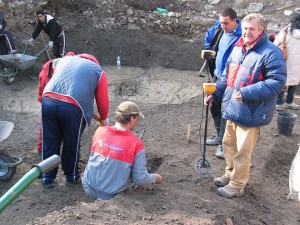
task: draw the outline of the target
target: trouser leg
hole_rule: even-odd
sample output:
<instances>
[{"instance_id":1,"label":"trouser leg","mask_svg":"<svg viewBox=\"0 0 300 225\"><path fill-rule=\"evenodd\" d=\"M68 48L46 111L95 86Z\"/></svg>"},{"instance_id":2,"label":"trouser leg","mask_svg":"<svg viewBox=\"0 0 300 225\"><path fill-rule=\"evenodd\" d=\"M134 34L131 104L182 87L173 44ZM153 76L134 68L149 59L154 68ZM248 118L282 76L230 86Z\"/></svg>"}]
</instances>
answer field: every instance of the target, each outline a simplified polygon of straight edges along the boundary
<instances>
[{"instance_id":1,"label":"trouser leg","mask_svg":"<svg viewBox=\"0 0 300 225\"><path fill-rule=\"evenodd\" d=\"M213 101L211 106L210 109L211 113L214 123L215 128L217 132L217 136L221 135L220 134L220 127L222 115L221 110L221 106L222 100L215 100L217 101Z\"/></svg>"},{"instance_id":2,"label":"trouser leg","mask_svg":"<svg viewBox=\"0 0 300 225\"><path fill-rule=\"evenodd\" d=\"M5 32L7 44L9 49L9 52L16 49L15 46L13 38L10 32L6 30Z\"/></svg>"},{"instance_id":3,"label":"trouser leg","mask_svg":"<svg viewBox=\"0 0 300 225\"><path fill-rule=\"evenodd\" d=\"M54 41L53 51L53 55L57 58L60 58L64 56L65 54L65 52L66 48L65 50L66 42L65 35L63 32L59 38Z\"/></svg>"},{"instance_id":4,"label":"trouser leg","mask_svg":"<svg viewBox=\"0 0 300 225\"><path fill-rule=\"evenodd\" d=\"M224 135L226 127L226 124L227 120L225 118L221 117L220 128L220 136L219 134L220 138L220 144L222 144L222 142Z\"/></svg>"},{"instance_id":5,"label":"trouser leg","mask_svg":"<svg viewBox=\"0 0 300 225\"><path fill-rule=\"evenodd\" d=\"M287 96L285 102L289 104L293 103L294 95L297 87L296 85L294 86L288 86Z\"/></svg>"},{"instance_id":6,"label":"trouser leg","mask_svg":"<svg viewBox=\"0 0 300 225\"><path fill-rule=\"evenodd\" d=\"M42 146L43 146L42 151L42 159L44 160L50 157L55 154L60 156L60 149L62 138L63 132L58 116L59 102L55 100L48 98L43 98L42 105ZM58 167L57 167L52 170L44 174L42 178L45 183L51 182L56 178Z\"/></svg>"},{"instance_id":7,"label":"trouser leg","mask_svg":"<svg viewBox=\"0 0 300 225\"><path fill-rule=\"evenodd\" d=\"M59 113L59 117L64 131L63 137L63 141L62 158L61 156L62 164L62 168L66 177L68 181L72 181L78 179L79 175L78 166L79 162L80 148L80 139L86 125L86 121L80 108L76 106L71 104L65 103L61 109Z\"/></svg>"},{"instance_id":8,"label":"trouser leg","mask_svg":"<svg viewBox=\"0 0 300 225\"><path fill-rule=\"evenodd\" d=\"M282 91L278 94L277 98L276 103L276 105L282 105L283 103L283 101L284 91Z\"/></svg>"},{"instance_id":9,"label":"trouser leg","mask_svg":"<svg viewBox=\"0 0 300 225\"><path fill-rule=\"evenodd\" d=\"M255 127L252 128L240 126L232 122L227 120L226 128L223 139L223 146L224 154L226 162L226 176L230 177L230 181L229 185L240 189L244 189L249 178L251 161L251 155L256 143L259 131L259 128Z\"/></svg>"},{"instance_id":10,"label":"trouser leg","mask_svg":"<svg viewBox=\"0 0 300 225\"><path fill-rule=\"evenodd\" d=\"M42 120L40 123L39 133L38 140L37 148L38 152L42 152Z\"/></svg>"}]
</instances>

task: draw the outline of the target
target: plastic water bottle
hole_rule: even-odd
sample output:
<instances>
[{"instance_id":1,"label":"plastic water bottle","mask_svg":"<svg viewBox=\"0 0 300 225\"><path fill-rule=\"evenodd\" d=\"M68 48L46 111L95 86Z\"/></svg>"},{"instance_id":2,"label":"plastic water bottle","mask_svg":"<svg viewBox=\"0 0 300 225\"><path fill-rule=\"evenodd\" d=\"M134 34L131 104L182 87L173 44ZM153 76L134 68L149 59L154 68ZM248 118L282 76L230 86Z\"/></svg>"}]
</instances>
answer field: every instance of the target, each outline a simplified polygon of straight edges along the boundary
<instances>
[{"instance_id":1,"label":"plastic water bottle","mask_svg":"<svg viewBox=\"0 0 300 225\"><path fill-rule=\"evenodd\" d=\"M121 69L121 63L120 56L117 56L117 68L120 69Z\"/></svg>"}]
</instances>

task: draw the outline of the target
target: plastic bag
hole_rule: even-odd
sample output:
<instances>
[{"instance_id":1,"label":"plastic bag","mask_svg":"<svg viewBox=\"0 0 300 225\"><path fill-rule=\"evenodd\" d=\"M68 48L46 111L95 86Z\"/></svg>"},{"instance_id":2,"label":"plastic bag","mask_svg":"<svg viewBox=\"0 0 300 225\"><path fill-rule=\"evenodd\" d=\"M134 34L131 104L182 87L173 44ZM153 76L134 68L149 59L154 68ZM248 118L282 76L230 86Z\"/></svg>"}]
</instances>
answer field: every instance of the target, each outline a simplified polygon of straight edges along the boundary
<instances>
[{"instance_id":1,"label":"plastic bag","mask_svg":"<svg viewBox=\"0 0 300 225\"><path fill-rule=\"evenodd\" d=\"M293 161L291 165L291 168L289 172L289 186L290 192L287 198L288 199L294 200L298 200L300 203L300 146Z\"/></svg>"}]
</instances>

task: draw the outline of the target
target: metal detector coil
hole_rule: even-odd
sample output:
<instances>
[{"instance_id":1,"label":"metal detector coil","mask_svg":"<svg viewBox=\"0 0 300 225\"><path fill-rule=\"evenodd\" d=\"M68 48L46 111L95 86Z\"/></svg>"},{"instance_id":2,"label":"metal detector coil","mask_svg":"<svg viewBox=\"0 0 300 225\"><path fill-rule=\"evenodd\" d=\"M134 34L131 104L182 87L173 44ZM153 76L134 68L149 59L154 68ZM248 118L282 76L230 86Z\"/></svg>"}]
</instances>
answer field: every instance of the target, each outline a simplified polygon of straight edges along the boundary
<instances>
[{"instance_id":1,"label":"metal detector coil","mask_svg":"<svg viewBox=\"0 0 300 225\"><path fill-rule=\"evenodd\" d=\"M202 158L198 159L195 163L195 169L199 176L205 178L206 178L210 177L212 170L208 161Z\"/></svg>"}]
</instances>

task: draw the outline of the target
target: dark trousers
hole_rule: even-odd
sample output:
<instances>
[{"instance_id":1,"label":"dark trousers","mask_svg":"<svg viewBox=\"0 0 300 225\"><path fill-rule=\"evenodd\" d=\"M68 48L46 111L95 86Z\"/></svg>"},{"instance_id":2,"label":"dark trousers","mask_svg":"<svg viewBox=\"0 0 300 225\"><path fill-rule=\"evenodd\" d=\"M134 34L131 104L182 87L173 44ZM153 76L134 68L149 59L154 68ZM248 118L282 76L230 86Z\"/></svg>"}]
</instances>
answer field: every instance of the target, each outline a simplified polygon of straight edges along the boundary
<instances>
[{"instance_id":1,"label":"dark trousers","mask_svg":"<svg viewBox=\"0 0 300 225\"><path fill-rule=\"evenodd\" d=\"M65 51L66 41L64 32L62 32L62 34L57 38L59 39L54 40L53 44L53 48L52 50L53 54L56 58L60 58L64 56L65 55Z\"/></svg>"},{"instance_id":2,"label":"dark trousers","mask_svg":"<svg viewBox=\"0 0 300 225\"><path fill-rule=\"evenodd\" d=\"M220 143L218 144L222 144L222 140L224 135L226 124L226 119L222 117L222 113L221 108L222 104L222 100L216 100L218 101L213 101L212 105L210 109L212 117L214 122L214 126L217 132L217 136L220 138Z\"/></svg>"},{"instance_id":3,"label":"dark trousers","mask_svg":"<svg viewBox=\"0 0 300 225\"><path fill-rule=\"evenodd\" d=\"M80 151L80 139L86 125L86 121L80 108L72 104L53 99L44 96L42 103L42 143L43 147L42 152L42 158L44 160L55 154L61 156L61 165L67 180L72 181L79 178L78 166ZM56 177L58 168L56 168L43 175L42 179L46 183L52 182ZM63 144L62 151L61 150L61 144Z\"/></svg>"},{"instance_id":4,"label":"dark trousers","mask_svg":"<svg viewBox=\"0 0 300 225\"><path fill-rule=\"evenodd\" d=\"M2 37L1 40L5 41L5 43L7 50L6 50L7 52L3 54L7 54L9 53L13 50L16 50L13 38L11 34L8 30L0 30L0 36Z\"/></svg>"},{"instance_id":5,"label":"dark trousers","mask_svg":"<svg viewBox=\"0 0 300 225\"><path fill-rule=\"evenodd\" d=\"M287 96L286 97L285 102L289 104L293 103L294 96L297 86L298 85L293 85L295 86L288 86ZM282 105L283 103L283 101L284 91L280 91L282 92L277 96L277 99L276 104L278 105Z\"/></svg>"}]
</instances>

